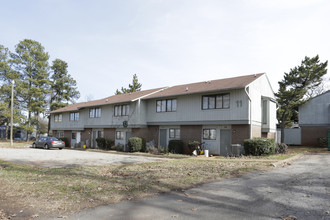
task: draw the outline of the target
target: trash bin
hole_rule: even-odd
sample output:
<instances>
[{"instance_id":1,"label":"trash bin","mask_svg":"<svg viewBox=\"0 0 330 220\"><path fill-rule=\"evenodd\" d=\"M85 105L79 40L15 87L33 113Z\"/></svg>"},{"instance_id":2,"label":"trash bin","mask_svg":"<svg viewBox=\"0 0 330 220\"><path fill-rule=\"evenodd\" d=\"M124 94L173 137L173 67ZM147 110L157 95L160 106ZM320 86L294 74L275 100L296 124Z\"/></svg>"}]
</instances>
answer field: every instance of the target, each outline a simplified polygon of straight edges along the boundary
<instances>
[{"instance_id":1,"label":"trash bin","mask_svg":"<svg viewBox=\"0 0 330 220\"><path fill-rule=\"evenodd\" d=\"M231 156L240 156L241 154L241 144L232 144L231 147Z\"/></svg>"},{"instance_id":2,"label":"trash bin","mask_svg":"<svg viewBox=\"0 0 330 220\"><path fill-rule=\"evenodd\" d=\"M205 150L205 156L208 157L209 157L209 150Z\"/></svg>"}]
</instances>

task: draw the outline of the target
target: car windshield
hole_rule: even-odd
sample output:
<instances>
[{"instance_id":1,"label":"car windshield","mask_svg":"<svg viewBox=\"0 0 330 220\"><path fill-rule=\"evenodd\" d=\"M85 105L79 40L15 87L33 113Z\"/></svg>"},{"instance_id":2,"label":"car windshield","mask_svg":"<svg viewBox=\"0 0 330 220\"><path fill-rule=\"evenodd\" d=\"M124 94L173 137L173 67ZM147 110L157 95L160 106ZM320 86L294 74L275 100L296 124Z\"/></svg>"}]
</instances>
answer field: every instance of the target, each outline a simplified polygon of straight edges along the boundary
<instances>
[{"instance_id":1,"label":"car windshield","mask_svg":"<svg viewBox=\"0 0 330 220\"><path fill-rule=\"evenodd\" d=\"M53 141L58 141L58 139L54 137L52 137L48 140Z\"/></svg>"}]
</instances>

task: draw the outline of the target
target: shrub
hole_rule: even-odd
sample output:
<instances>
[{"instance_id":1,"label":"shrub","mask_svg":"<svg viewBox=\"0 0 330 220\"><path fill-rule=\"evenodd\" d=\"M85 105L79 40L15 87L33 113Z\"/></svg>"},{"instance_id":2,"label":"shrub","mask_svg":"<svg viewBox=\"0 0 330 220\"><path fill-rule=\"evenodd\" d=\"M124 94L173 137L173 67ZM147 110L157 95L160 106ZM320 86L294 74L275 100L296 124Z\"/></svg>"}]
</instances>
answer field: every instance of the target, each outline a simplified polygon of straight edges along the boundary
<instances>
[{"instance_id":1,"label":"shrub","mask_svg":"<svg viewBox=\"0 0 330 220\"><path fill-rule=\"evenodd\" d=\"M124 145L120 144L118 144L115 146L115 150L118 151L124 151Z\"/></svg>"},{"instance_id":2,"label":"shrub","mask_svg":"<svg viewBox=\"0 0 330 220\"><path fill-rule=\"evenodd\" d=\"M105 139L105 142L106 150L111 150L112 148L113 145L114 147L114 141L109 139Z\"/></svg>"},{"instance_id":3,"label":"shrub","mask_svg":"<svg viewBox=\"0 0 330 220\"><path fill-rule=\"evenodd\" d=\"M101 137L95 139L97 143L98 148L101 149L105 149L106 147L106 139Z\"/></svg>"},{"instance_id":4,"label":"shrub","mask_svg":"<svg viewBox=\"0 0 330 220\"><path fill-rule=\"evenodd\" d=\"M131 152L137 152L142 150L143 142L142 138L136 137L131 137L130 139L129 137L128 144L128 150Z\"/></svg>"},{"instance_id":5,"label":"shrub","mask_svg":"<svg viewBox=\"0 0 330 220\"><path fill-rule=\"evenodd\" d=\"M277 143L276 146L276 152L277 154L280 153L282 154L287 153L288 147L285 143Z\"/></svg>"},{"instance_id":6,"label":"shrub","mask_svg":"<svg viewBox=\"0 0 330 220\"><path fill-rule=\"evenodd\" d=\"M64 137L63 138L59 138L59 140L61 140L65 142L65 147L69 147L69 142L68 138Z\"/></svg>"},{"instance_id":7,"label":"shrub","mask_svg":"<svg viewBox=\"0 0 330 220\"><path fill-rule=\"evenodd\" d=\"M183 141L179 140L171 140L169 141L168 150L169 152L177 154L183 154L183 148L184 144Z\"/></svg>"},{"instance_id":8,"label":"shrub","mask_svg":"<svg viewBox=\"0 0 330 220\"><path fill-rule=\"evenodd\" d=\"M201 144L199 143L201 142L195 141L190 141L187 146L188 146L189 152L188 154L193 154L191 153L195 150L198 150Z\"/></svg>"},{"instance_id":9,"label":"shrub","mask_svg":"<svg viewBox=\"0 0 330 220\"><path fill-rule=\"evenodd\" d=\"M275 143L274 139L258 138L253 138L255 139L250 139L244 140L244 146L245 154L248 155L252 155L256 156L274 154L275 152Z\"/></svg>"}]
</instances>

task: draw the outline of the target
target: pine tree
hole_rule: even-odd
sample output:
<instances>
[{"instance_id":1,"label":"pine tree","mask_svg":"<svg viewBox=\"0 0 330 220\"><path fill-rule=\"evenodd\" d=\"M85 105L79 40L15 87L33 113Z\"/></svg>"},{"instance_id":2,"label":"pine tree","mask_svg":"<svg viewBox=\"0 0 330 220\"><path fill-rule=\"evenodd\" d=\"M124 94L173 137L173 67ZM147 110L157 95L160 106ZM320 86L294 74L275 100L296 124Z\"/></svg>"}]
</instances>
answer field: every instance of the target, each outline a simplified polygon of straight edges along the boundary
<instances>
[{"instance_id":1,"label":"pine tree","mask_svg":"<svg viewBox=\"0 0 330 220\"><path fill-rule=\"evenodd\" d=\"M15 70L20 74L21 82L20 88L21 88L20 95L19 93L20 100L27 113L27 119L24 125L22 127L28 132L27 139L28 139L35 126L37 127L37 133L39 126L38 118L40 114L45 112L47 105L47 96L49 93L49 88L50 84L49 79L49 69L48 62L49 56L42 45L39 42L28 39L26 39L17 43L15 50L16 54L12 54L12 59L11 61L13 65Z\"/></svg>"},{"instance_id":2,"label":"pine tree","mask_svg":"<svg viewBox=\"0 0 330 220\"><path fill-rule=\"evenodd\" d=\"M141 91L142 86L143 85L138 82L138 78L136 74L134 74L133 77L132 84L129 84L128 89L127 88L123 88L122 86L121 91L120 91L117 89L115 93L116 95L126 93L130 93L138 91Z\"/></svg>"},{"instance_id":3,"label":"pine tree","mask_svg":"<svg viewBox=\"0 0 330 220\"><path fill-rule=\"evenodd\" d=\"M289 73L284 73L284 79L279 82L279 92L274 95L276 95L279 106L277 113L277 118L279 122L281 129L281 142L284 142L284 128L292 124L292 119L297 113L298 107L308 101L312 97L310 95L314 89L321 85L324 76L327 72L327 65L328 61L322 63L319 61L319 57L318 55L312 58L305 57L300 66L294 67L292 70L291 68Z\"/></svg>"},{"instance_id":4,"label":"pine tree","mask_svg":"<svg viewBox=\"0 0 330 220\"><path fill-rule=\"evenodd\" d=\"M67 67L68 69L68 64L64 61L59 59L55 59L51 67L53 73L50 78L51 83L51 87L50 110L55 110L66 106L70 103L72 103L81 96L76 86L76 82L71 76L68 72Z\"/></svg>"},{"instance_id":5,"label":"pine tree","mask_svg":"<svg viewBox=\"0 0 330 220\"><path fill-rule=\"evenodd\" d=\"M17 83L19 80L19 74L13 70L9 65L9 59L10 51L2 45L0 45L0 125L5 125L6 134L5 135L8 139L8 134L10 122L11 114L11 98L12 82L14 79ZM14 109L13 116L14 122L19 122L22 117L20 110L18 106L18 103L16 99L14 99ZM17 95L18 86L17 85L14 91L14 96Z\"/></svg>"}]
</instances>

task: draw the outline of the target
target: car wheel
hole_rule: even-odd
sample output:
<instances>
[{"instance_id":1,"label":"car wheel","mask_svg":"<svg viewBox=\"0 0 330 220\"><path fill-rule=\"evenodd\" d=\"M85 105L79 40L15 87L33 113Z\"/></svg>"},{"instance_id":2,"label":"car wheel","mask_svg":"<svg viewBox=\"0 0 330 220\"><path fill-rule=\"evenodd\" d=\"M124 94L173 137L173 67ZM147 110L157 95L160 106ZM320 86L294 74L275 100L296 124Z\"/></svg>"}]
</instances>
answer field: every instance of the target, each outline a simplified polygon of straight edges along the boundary
<instances>
[{"instance_id":1,"label":"car wheel","mask_svg":"<svg viewBox=\"0 0 330 220\"><path fill-rule=\"evenodd\" d=\"M32 146L34 148L36 148L36 144L34 142Z\"/></svg>"},{"instance_id":2,"label":"car wheel","mask_svg":"<svg viewBox=\"0 0 330 220\"><path fill-rule=\"evenodd\" d=\"M49 147L47 143L44 148L47 149L49 149Z\"/></svg>"},{"instance_id":3,"label":"car wheel","mask_svg":"<svg viewBox=\"0 0 330 220\"><path fill-rule=\"evenodd\" d=\"M62 148L59 148L59 150L62 150Z\"/></svg>"}]
</instances>

